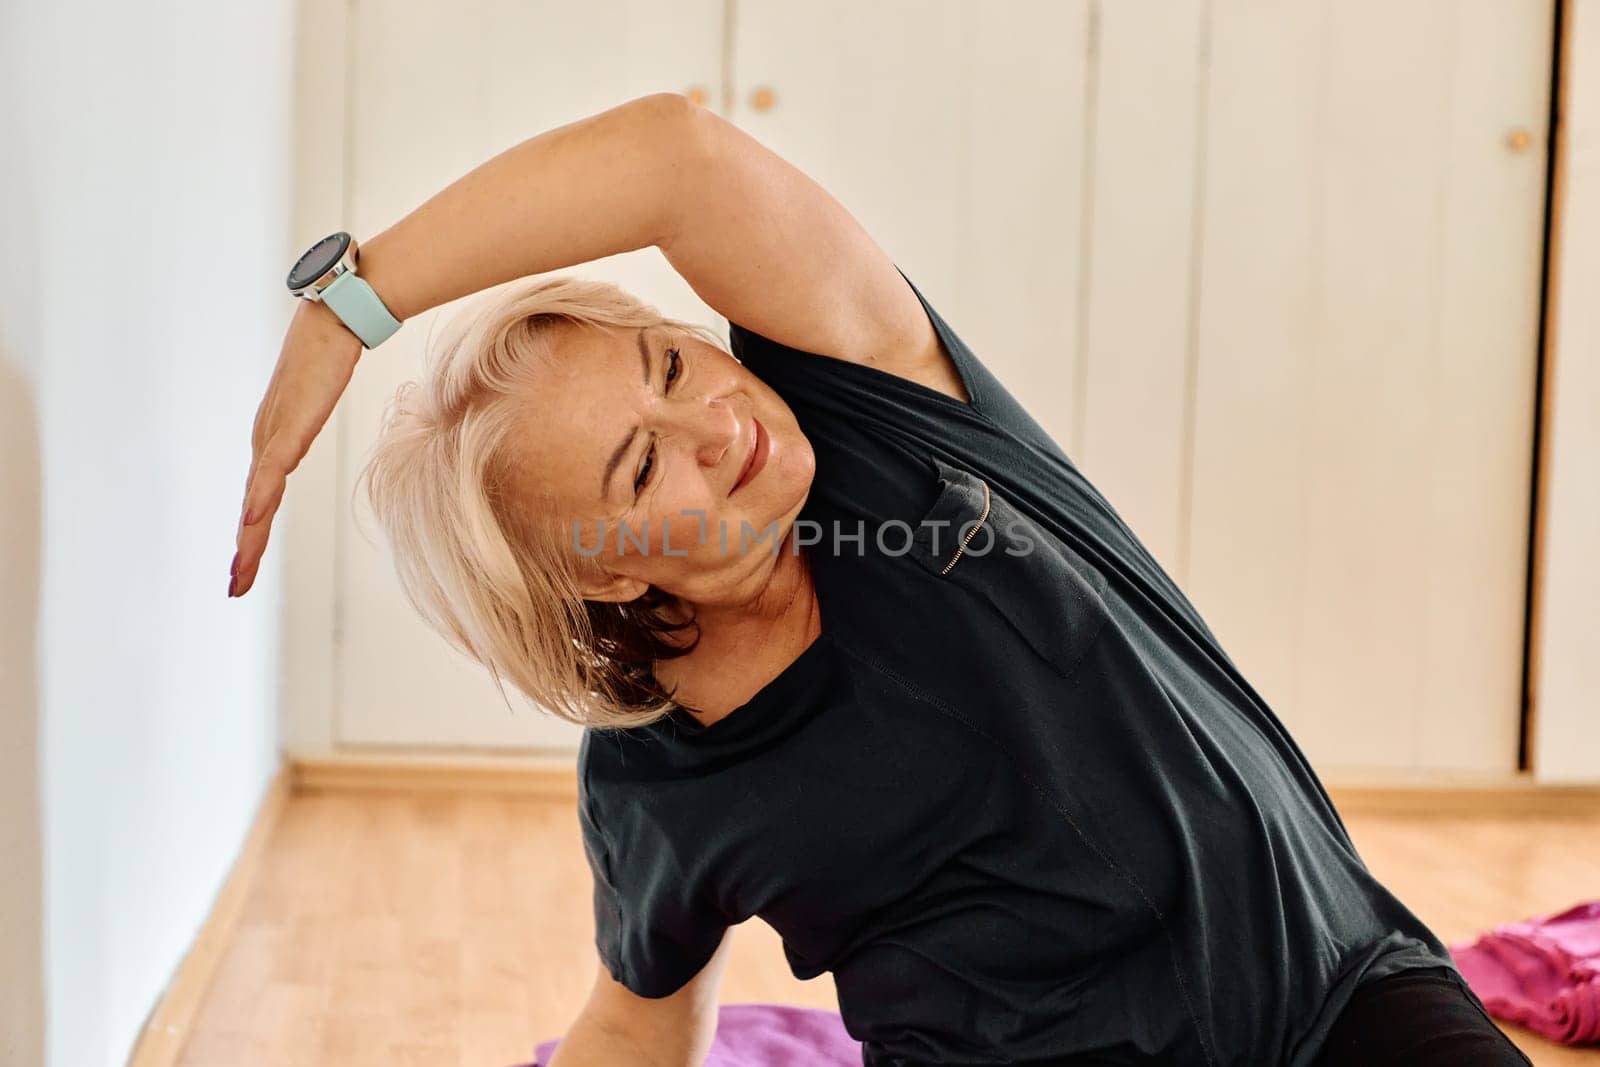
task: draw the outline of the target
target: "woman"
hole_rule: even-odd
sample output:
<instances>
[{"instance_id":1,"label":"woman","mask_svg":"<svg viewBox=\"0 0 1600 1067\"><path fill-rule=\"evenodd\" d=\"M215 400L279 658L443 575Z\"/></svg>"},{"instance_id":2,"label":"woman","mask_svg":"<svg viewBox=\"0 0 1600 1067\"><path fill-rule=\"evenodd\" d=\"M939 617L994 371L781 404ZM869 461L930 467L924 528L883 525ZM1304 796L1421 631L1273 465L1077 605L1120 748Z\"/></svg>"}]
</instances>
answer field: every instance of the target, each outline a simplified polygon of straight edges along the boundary
<instances>
[{"instance_id":1,"label":"woman","mask_svg":"<svg viewBox=\"0 0 1600 1067\"><path fill-rule=\"evenodd\" d=\"M556 1064L697 1064L710 1042L728 927L757 914L779 931L796 975L835 974L843 1018L871 1064L1527 1064L1486 1015L1435 935L1367 872L1311 767L1185 598L1107 503L849 214L811 181L728 123L672 94L652 95L541 135L484 164L363 247L359 270L399 319L496 284L653 244L730 327L732 353L609 286L561 278L520 284L455 332L425 383L401 391L365 474L412 601L446 636L549 710L582 723L580 817L595 882L597 973L590 1001L560 1047ZM362 344L320 303L298 311L259 415L230 594L249 591L286 481L348 382Z\"/></svg>"}]
</instances>

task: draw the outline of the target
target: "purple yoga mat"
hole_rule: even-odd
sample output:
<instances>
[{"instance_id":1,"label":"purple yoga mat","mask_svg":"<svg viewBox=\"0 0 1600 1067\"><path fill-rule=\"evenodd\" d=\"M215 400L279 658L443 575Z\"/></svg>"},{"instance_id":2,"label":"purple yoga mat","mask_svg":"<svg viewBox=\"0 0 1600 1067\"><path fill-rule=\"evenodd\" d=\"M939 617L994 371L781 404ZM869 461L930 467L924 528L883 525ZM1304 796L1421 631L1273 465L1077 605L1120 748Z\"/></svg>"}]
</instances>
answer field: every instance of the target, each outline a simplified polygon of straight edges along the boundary
<instances>
[{"instance_id":1,"label":"purple yoga mat","mask_svg":"<svg viewBox=\"0 0 1600 1067\"><path fill-rule=\"evenodd\" d=\"M849 1036L837 1012L772 1004L723 1004L719 1010L718 1030L703 1067L861 1067L863 1062L862 1045ZM559 1039L552 1039L537 1046L535 1067L547 1067Z\"/></svg>"}]
</instances>

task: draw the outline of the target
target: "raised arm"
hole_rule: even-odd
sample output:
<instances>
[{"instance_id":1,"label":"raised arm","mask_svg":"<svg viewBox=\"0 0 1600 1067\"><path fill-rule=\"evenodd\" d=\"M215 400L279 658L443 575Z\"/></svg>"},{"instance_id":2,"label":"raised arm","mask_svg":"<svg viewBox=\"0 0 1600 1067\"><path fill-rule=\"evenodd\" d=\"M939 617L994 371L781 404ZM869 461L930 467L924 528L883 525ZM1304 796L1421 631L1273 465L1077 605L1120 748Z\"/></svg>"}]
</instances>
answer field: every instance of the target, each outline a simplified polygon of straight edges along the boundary
<instances>
[{"instance_id":1,"label":"raised arm","mask_svg":"<svg viewBox=\"0 0 1600 1067\"><path fill-rule=\"evenodd\" d=\"M393 314L402 320L449 301L526 275L543 273L661 242L675 228L681 184L690 164L693 105L680 95L652 94L540 134L497 155L447 187L383 232L361 242L358 268ZM363 350L360 341L321 303L302 302L295 312L252 429L252 460L240 513L228 595L243 596L253 585L287 481L332 413Z\"/></svg>"},{"instance_id":2,"label":"raised arm","mask_svg":"<svg viewBox=\"0 0 1600 1067\"><path fill-rule=\"evenodd\" d=\"M677 227L693 159L696 106L679 94L658 92L542 133L495 156L439 192L394 225L361 244L360 269L394 314L402 320L444 303L520 277L554 271L608 256L662 243Z\"/></svg>"},{"instance_id":3,"label":"raised arm","mask_svg":"<svg viewBox=\"0 0 1600 1067\"><path fill-rule=\"evenodd\" d=\"M443 303L524 276L554 271L626 251L655 245L715 311L790 347L879 365L949 392L956 379L916 298L885 254L841 205L805 175L732 125L677 94L658 92L542 133L488 160L360 247L359 270L395 315L403 320ZM302 303L294 316L252 431L253 458L240 517L229 595L242 595L252 587L287 481L330 415L362 351L361 343L320 303Z\"/></svg>"},{"instance_id":4,"label":"raised arm","mask_svg":"<svg viewBox=\"0 0 1600 1067\"><path fill-rule=\"evenodd\" d=\"M846 209L809 177L733 124L677 94L660 92L550 131L504 152L462 178L362 247L361 269L400 319L502 282L654 245L714 311L791 347L862 361L902 362L927 339L926 317L890 259Z\"/></svg>"}]
</instances>

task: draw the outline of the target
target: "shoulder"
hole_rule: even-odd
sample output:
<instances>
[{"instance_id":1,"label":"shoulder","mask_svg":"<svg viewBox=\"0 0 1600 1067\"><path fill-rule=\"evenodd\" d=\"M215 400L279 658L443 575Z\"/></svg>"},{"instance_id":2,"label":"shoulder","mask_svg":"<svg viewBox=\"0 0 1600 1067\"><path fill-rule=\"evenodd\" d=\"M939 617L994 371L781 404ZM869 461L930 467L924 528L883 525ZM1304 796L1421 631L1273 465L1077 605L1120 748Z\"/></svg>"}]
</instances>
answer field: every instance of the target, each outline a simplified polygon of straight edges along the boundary
<instances>
[{"instance_id":1,"label":"shoulder","mask_svg":"<svg viewBox=\"0 0 1600 1067\"><path fill-rule=\"evenodd\" d=\"M918 377L933 386L941 382L939 348L918 296L896 263L842 204L805 173L737 125L707 109L683 108L680 100L656 100L660 109L689 122L673 121L688 164L675 168L667 216L656 244L669 263L713 311L794 350L872 364L889 373Z\"/></svg>"},{"instance_id":2,"label":"shoulder","mask_svg":"<svg viewBox=\"0 0 1600 1067\"><path fill-rule=\"evenodd\" d=\"M599 835L614 821L629 811L630 807L622 796L629 787L633 749L639 749L641 758L648 755L649 746L630 743L625 753L621 747L627 743L627 732L613 729L589 728L584 731L578 748L576 773L578 807L586 831Z\"/></svg>"},{"instance_id":3,"label":"shoulder","mask_svg":"<svg viewBox=\"0 0 1600 1067\"><path fill-rule=\"evenodd\" d=\"M630 732L608 729L586 729L580 743L577 762L577 810L581 830L587 847L607 855L626 845L632 851L657 839L661 827L655 811L661 798L651 779L654 745L629 740Z\"/></svg>"},{"instance_id":4,"label":"shoulder","mask_svg":"<svg viewBox=\"0 0 1600 1067\"><path fill-rule=\"evenodd\" d=\"M831 344L815 344L806 334L756 320L729 320L729 343L733 354L763 378L793 382L818 379L818 371L842 366L863 368L871 374L910 383L922 390L974 407L973 388L977 375L973 358L957 338L946 339L935 319L936 313L897 268L893 274L899 285L896 310L879 315L879 327L854 342L840 340ZM875 384L873 377L844 376L866 387ZM816 317L827 317L825 311L817 310Z\"/></svg>"}]
</instances>

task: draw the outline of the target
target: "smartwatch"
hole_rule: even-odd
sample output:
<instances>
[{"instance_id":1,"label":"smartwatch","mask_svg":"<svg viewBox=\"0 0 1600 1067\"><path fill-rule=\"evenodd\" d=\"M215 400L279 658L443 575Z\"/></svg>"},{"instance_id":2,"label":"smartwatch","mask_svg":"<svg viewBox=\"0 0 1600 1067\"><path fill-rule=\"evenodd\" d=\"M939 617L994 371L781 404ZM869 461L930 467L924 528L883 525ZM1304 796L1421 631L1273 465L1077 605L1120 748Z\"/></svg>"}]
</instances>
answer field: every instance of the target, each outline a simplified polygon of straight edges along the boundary
<instances>
[{"instance_id":1,"label":"smartwatch","mask_svg":"<svg viewBox=\"0 0 1600 1067\"><path fill-rule=\"evenodd\" d=\"M326 304L347 327L358 336L367 350L374 349L402 326L366 281L357 275L358 245L348 232L338 232L319 240L300 256L289 272L286 285L294 296Z\"/></svg>"}]
</instances>

